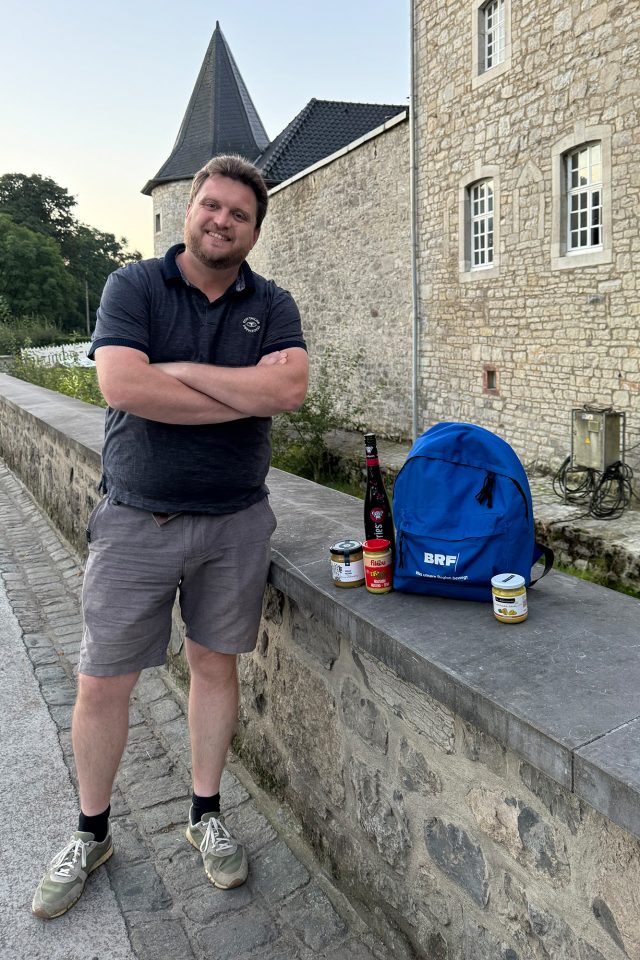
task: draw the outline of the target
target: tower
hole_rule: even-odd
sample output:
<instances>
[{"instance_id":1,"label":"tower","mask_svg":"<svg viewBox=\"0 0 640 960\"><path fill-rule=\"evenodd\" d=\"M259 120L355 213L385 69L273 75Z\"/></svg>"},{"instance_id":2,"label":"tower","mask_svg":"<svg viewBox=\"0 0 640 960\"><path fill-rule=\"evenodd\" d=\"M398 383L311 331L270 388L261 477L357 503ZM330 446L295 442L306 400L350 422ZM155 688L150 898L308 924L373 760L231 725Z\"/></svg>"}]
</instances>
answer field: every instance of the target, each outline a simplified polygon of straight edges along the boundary
<instances>
[{"instance_id":1,"label":"tower","mask_svg":"<svg viewBox=\"0 0 640 960\"><path fill-rule=\"evenodd\" d=\"M221 153L239 154L254 162L269 143L269 139L255 108L218 21L208 47L175 142L170 155L153 178L146 183L141 192L152 197L153 204L154 251L157 256L163 254L167 247L181 239L185 212L191 181L195 173L214 156Z\"/></svg>"}]
</instances>

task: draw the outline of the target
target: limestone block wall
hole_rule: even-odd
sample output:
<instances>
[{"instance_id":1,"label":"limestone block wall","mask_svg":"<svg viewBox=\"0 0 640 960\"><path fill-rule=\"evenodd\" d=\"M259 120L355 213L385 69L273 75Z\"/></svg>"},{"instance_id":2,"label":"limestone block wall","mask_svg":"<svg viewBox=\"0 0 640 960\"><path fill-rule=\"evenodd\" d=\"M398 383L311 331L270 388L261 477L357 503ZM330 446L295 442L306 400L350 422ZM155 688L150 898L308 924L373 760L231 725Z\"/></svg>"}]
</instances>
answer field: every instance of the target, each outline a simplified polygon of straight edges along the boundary
<instances>
[{"instance_id":1,"label":"limestone block wall","mask_svg":"<svg viewBox=\"0 0 640 960\"><path fill-rule=\"evenodd\" d=\"M185 214L191 187L191 180L183 180L158 185L152 190L153 210L153 220L154 254L157 258L163 256L167 249L174 244L182 241Z\"/></svg>"},{"instance_id":2,"label":"limestone block wall","mask_svg":"<svg viewBox=\"0 0 640 960\"><path fill-rule=\"evenodd\" d=\"M494 739L397 675L343 634L336 634L282 593L270 587L265 607L263 626L256 654L242 660L241 752L266 783L292 805L314 847L351 898L383 929L398 958L421 957L430 960L617 960L640 957L640 843Z\"/></svg>"},{"instance_id":3,"label":"limestone block wall","mask_svg":"<svg viewBox=\"0 0 640 960\"><path fill-rule=\"evenodd\" d=\"M627 412L628 448L640 441L639 253L640 167L640 25L636 0L558 3L553 0L524 4L506 0L504 7L511 33L504 66L479 77L474 69L473 28L480 3L449 0L435 12L428 0L416 0L418 24L416 43L419 188L419 255L423 421L458 419L476 421L508 438L528 464L556 464L570 452L570 410L588 403ZM596 139L603 143L604 254L561 260L561 151ZM465 271L465 186L486 176L493 178L496 192L494 269ZM495 370L496 390L486 389L486 366ZM638 446L626 459L637 470L640 463Z\"/></svg>"},{"instance_id":4,"label":"limestone block wall","mask_svg":"<svg viewBox=\"0 0 640 960\"><path fill-rule=\"evenodd\" d=\"M252 268L291 291L300 308L312 366L312 383L321 376L329 382L337 410L349 425L357 423L392 437L409 437L411 432L411 296L408 121L404 118L388 123L384 132L364 138L355 146L270 192L270 205L260 238L249 258Z\"/></svg>"}]
</instances>

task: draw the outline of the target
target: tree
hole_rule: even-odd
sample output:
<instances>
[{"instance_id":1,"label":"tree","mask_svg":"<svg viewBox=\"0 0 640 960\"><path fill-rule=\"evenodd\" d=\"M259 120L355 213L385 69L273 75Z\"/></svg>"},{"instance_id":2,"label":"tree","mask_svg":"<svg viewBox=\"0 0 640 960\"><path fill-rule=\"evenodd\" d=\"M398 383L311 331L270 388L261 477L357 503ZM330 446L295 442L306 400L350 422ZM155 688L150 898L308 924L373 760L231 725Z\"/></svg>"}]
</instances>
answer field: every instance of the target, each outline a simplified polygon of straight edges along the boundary
<instances>
[{"instance_id":1,"label":"tree","mask_svg":"<svg viewBox=\"0 0 640 960\"><path fill-rule=\"evenodd\" d=\"M0 176L0 212L8 215L16 223L36 232L52 237L62 246L77 223L71 211L76 204L75 198L51 179L35 174L30 176L14 173Z\"/></svg>"},{"instance_id":2,"label":"tree","mask_svg":"<svg viewBox=\"0 0 640 960\"><path fill-rule=\"evenodd\" d=\"M76 304L84 317L85 309L85 281L88 287L89 302L92 313L97 308L106 279L111 272L126 264L140 259L140 255L137 251L129 252L125 250L126 239L117 240L113 234L100 231L83 224L77 224L75 229L66 242L66 249L69 271L76 284Z\"/></svg>"},{"instance_id":3,"label":"tree","mask_svg":"<svg viewBox=\"0 0 640 960\"><path fill-rule=\"evenodd\" d=\"M68 316L69 306L74 294L74 283L62 258L58 244L52 239L15 223L6 215L0 213L0 295L13 316L41 316L63 325Z\"/></svg>"},{"instance_id":4,"label":"tree","mask_svg":"<svg viewBox=\"0 0 640 960\"><path fill-rule=\"evenodd\" d=\"M35 174L30 176L14 173L0 176L0 215L4 214L16 224L56 244L69 280L66 308L58 321L67 329L85 328L86 294L88 288L91 324L93 322L102 291L108 275L119 267L142 258L138 251L126 251L126 238L117 239L113 234L101 231L77 221L72 212L76 204L75 198L51 179ZM53 313L45 308L44 315L53 320ZM0 262L0 274L5 275L6 266ZM32 274L26 279L31 287L34 279ZM11 278L5 278L6 284L12 285Z\"/></svg>"}]
</instances>

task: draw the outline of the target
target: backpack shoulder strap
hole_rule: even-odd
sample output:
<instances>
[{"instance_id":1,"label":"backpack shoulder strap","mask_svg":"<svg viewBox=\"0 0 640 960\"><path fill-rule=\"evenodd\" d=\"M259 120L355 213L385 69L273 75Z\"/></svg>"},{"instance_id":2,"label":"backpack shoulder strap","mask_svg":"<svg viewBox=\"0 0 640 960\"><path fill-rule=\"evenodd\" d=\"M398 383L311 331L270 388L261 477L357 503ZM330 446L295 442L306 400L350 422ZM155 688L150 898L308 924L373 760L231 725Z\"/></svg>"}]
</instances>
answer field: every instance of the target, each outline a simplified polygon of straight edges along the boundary
<instances>
[{"instance_id":1,"label":"backpack shoulder strap","mask_svg":"<svg viewBox=\"0 0 640 960\"><path fill-rule=\"evenodd\" d=\"M539 551L541 557L544 556L544 568L541 574L534 580L528 586L532 587L550 571L554 562L554 553L552 549L546 546L544 546L536 542L535 546L536 552Z\"/></svg>"}]
</instances>

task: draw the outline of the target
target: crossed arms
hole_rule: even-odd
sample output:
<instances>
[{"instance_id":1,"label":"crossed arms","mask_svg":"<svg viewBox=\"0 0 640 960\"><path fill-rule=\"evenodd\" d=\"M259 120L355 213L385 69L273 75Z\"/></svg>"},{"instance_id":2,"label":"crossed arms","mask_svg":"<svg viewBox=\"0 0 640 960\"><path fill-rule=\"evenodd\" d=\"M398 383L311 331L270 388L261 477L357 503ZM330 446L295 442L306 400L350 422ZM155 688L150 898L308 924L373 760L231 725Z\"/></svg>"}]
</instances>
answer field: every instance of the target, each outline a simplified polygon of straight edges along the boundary
<instances>
[{"instance_id":1,"label":"crossed arms","mask_svg":"<svg viewBox=\"0 0 640 960\"><path fill-rule=\"evenodd\" d=\"M143 418L171 424L203 424L222 423L253 416L266 417L288 410L296 410L304 401L308 380L308 361L305 349L295 347L265 355L255 367L228 367L190 362L150 363L147 355L133 348L121 346L103 346L96 349L95 358L100 388L110 408L128 412Z\"/></svg>"}]
</instances>

